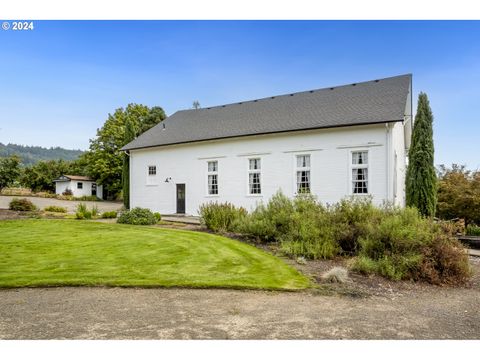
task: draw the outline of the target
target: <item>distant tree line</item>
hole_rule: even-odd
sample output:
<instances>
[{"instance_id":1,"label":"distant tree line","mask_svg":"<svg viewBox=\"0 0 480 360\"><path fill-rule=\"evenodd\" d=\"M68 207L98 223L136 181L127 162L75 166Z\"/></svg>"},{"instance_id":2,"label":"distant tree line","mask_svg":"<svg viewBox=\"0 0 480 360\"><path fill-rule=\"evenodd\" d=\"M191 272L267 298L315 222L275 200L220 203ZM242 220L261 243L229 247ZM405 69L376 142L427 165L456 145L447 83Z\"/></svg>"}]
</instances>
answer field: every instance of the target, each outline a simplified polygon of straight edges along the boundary
<instances>
[{"instance_id":1,"label":"distant tree line","mask_svg":"<svg viewBox=\"0 0 480 360\"><path fill-rule=\"evenodd\" d=\"M79 150L71 150L58 147L45 148L38 146L27 146L15 144L6 144L0 143L0 158L10 157L11 156L16 155L24 166L29 166L41 161L63 159L61 160L72 161L78 159L79 156L83 154L83 151Z\"/></svg>"}]
</instances>

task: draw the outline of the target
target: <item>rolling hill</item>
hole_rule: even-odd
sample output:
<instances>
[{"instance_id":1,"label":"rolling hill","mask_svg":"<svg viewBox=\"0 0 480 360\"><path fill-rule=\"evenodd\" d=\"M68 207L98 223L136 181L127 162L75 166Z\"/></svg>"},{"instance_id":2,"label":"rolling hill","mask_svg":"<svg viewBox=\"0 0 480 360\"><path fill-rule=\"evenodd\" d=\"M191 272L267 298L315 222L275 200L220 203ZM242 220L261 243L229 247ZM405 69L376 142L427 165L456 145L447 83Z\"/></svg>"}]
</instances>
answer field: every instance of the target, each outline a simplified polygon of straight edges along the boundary
<instances>
[{"instance_id":1,"label":"rolling hill","mask_svg":"<svg viewBox=\"0 0 480 360\"><path fill-rule=\"evenodd\" d=\"M38 146L28 146L13 144L6 144L0 143L0 157L7 157L12 155L16 155L20 157L24 165L31 165L43 160L57 160L61 159L69 161L77 159L84 151L78 150L71 150L58 147L45 148Z\"/></svg>"}]
</instances>

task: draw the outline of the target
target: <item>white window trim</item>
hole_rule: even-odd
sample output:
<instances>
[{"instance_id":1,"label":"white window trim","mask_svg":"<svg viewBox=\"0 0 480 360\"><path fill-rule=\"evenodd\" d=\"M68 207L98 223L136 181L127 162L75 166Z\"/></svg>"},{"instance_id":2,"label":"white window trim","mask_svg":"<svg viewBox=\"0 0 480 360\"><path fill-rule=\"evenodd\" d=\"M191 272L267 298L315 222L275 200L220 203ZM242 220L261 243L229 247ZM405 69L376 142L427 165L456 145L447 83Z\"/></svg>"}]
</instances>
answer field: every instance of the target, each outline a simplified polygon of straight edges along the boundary
<instances>
[{"instance_id":1,"label":"white window trim","mask_svg":"<svg viewBox=\"0 0 480 360\"><path fill-rule=\"evenodd\" d=\"M312 167L313 157L311 153L307 152L303 152L299 153L294 153L293 158L293 169L294 167L293 176L293 193L295 196L299 194L297 190L297 171L302 171L298 169L308 169L310 172L310 190L309 194L313 194L312 187ZM301 168L297 167L297 157L299 157L300 156L309 156L310 158L310 167L305 168Z\"/></svg>"},{"instance_id":2,"label":"white window trim","mask_svg":"<svg viewBox=\"0 0 480 360\"><path fill-rule=\"evenodd\" d=\"M262 172L264 164L263 163L263 158L260 156L255 156L253 157L248 157L247 160L246 165L247 169L246 186L246 196L249 197L263 197L264 190L263 183L263 176ZM249 183L250 173L259 173L260 175L260 192L259 194L255 193L255 194L250 193L250 188ZM260 169L252 170L250 170L250 160L253 160L256 159L260 160Z\"/></svg>"},{"instance_id":3,"label":"white window trim","mask_svg":"<svg viewBox=\"0 0 480 360\"><path fill-rule=\"evenodd\" d=\"M218 172L219 166L219 161L215 159L209 159L206 163L206 173L205 177L206 181L205 193L205 197L214 198L219 197L220 195L219 176ZM208 175L217 175L217 194L210 194L209 191ZM217 167L216 171L210 172L208 166L209 162L215 162L217 163Z\"/></svg>"},{"instance_id":4,"label":"white window trim","mask_svg":"<svg viewBox=\"0 0 480 360\"><path fill-rule=\"evenodd\" d=\"M370 168L371 160L370 152L368 148L357 148L349 151L349 157L348 161L349 165L349 173L348 192L350 196L357 196L362 197L367 196L371 196L371 172ZM367 168L367 193L353 193L353 180L352 173L354 168L359 168L357 165L353 166L353 152L367 152L367 156L368 162L363 168Z\"/></svg>"},{"instance_id":5,"label":"white window trim","mask_svg":"<svg viewBox=\"0 0 480 360\"><path fill-rule=\"evenodd\" d=\"M158 175L157 166L153 164L150 164L146 166L146 174L147 172L146 179L146 186L158 186ZM155 167L155 175L150 175L150 167Z\"/></svg>"}]
</instances>

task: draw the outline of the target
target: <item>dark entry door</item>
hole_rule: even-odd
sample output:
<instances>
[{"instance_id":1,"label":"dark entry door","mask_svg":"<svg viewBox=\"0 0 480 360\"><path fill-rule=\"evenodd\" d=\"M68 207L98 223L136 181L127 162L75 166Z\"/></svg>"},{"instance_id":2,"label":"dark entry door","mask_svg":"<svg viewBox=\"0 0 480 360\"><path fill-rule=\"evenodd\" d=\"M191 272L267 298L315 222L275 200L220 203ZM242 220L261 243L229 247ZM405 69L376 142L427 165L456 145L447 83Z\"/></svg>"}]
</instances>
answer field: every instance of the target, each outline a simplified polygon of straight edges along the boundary
<instances>
[{"instance_id":1,"label":"dark entry door","mask_svg":"<svg viewBox=\"0 0 480 360\"><path fill-rule=\"evenodd\" d=\"M177 208L177 213L182 214L186 213L185 212L185 184L176 184L176 188Z\"/></svg>"},{"instance_id":2,"label":"dark entry door","mask_svg":"<svg viewBox=\"0 0 480 360\"><path fill-rule=\"evenodd\" d=\"M91 194L92 196L96 196L97 192L96 189L97 191L97 187L95 183L92 183L91 190Z\"/></svg>"}]
</instances>

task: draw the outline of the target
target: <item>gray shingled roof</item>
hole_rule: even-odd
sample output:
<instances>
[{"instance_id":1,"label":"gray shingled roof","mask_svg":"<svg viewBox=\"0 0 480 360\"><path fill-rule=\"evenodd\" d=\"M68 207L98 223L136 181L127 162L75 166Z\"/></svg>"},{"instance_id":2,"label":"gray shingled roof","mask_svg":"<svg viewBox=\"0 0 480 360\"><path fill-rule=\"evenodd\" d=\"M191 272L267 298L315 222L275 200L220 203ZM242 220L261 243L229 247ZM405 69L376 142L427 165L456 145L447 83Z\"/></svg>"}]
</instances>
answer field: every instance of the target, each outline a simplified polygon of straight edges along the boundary
<instances>
[{"instance_id":1,"label":"gray shingled roof","mask_svg":"<svg viewBox=\"0 0 480 360\"><path fill-rule=\"evenodd\" d=\"M412 76L408 74L384 79L302 92L206 108L178 111L125 146L122 150L129 150L150 147L234 137L300 130L400 121L403 119Z\"/></svg>"}]
</instances>

